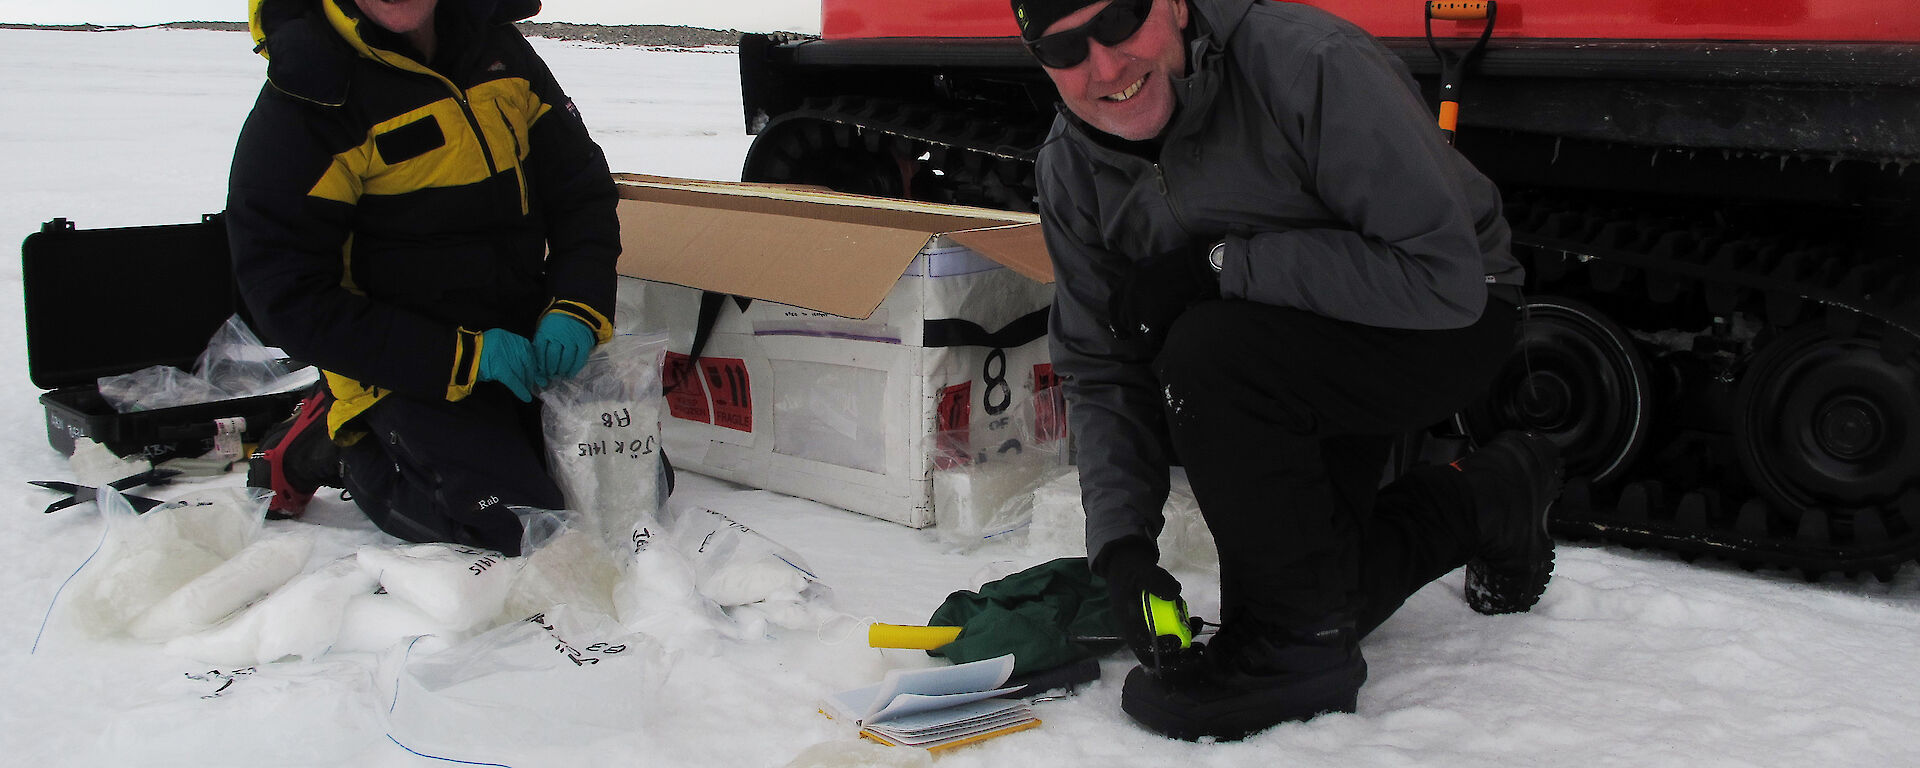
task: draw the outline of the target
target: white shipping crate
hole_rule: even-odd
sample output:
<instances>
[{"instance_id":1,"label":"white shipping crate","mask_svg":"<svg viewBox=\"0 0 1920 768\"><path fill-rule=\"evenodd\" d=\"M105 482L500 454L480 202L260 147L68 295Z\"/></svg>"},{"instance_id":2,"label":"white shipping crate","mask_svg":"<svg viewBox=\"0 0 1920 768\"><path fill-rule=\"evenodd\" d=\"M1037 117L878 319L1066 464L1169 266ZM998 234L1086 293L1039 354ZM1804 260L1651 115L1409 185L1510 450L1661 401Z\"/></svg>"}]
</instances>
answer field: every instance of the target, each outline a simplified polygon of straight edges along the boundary
<instances>
[{"instance_id":1,"label":"white shipping crate","mask_svg":"<svg viewBox=\"0 0 1920 768\"><path fill-rule=\"evenodd\" d=\"M814 500L919 528L935 522L934 473L989 461L1056 461L1066 430L1046 349L1045 316L1053 293L1037 226L1020 214L745 185L629 177L622 181L623 275L653 279L621 281L621 325L671 334L668 382L685 379L668 397L672 417L663 422L663 439L675 465L731 481ZM725 300L695 366L686 367L705 290L753 301Z\"/></svg>"}]
</instances>

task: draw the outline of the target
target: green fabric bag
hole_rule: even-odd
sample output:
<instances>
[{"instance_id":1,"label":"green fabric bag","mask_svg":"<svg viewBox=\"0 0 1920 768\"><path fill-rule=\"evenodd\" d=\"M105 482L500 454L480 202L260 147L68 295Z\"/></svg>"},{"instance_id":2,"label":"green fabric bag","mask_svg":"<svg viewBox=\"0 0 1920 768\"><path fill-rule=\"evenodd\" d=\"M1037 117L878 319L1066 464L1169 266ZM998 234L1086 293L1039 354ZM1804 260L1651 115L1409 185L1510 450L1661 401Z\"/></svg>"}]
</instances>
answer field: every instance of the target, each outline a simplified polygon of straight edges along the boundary
<instances>
[{"instance_id":1,"label":"green fabric bag","mask_svg":"<svg viewBox=\"0 0 1920 768\"><path fill-rule=\"evenodd\" d=\"M962 626L958 639L928 654L947 657L956 664L1014 654L1016 677L1109 653L1122 646L1111 615L1105 582L1091 573L1086 557L1057 559L983 585L979 593L963 590L952 593L927 622L931 626Z\"/></svg>"}]
</instances>

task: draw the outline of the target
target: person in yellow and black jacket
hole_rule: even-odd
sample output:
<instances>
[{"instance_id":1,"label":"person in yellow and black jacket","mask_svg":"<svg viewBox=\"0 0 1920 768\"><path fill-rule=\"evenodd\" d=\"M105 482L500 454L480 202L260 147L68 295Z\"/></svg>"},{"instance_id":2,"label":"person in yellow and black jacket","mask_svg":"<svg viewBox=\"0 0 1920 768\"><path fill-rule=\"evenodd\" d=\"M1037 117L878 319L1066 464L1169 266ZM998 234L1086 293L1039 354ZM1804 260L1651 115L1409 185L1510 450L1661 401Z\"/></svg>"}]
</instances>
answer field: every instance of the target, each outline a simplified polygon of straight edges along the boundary
<instances>
[{"instance_id":1,"label":"person in yellow and black jacket","mask_svg":"<svg viewBox=\"0 0 1920 768\"><path fill-rule=\"evenodd\" d=\"M240 135L232 165L227 220L236 278L257 325L292 356L325 370L325 386L287 427L267 436L255 468L276 491L275 509L296 514L319 485L344 487L379 528L411 542L444 541L518 554L521 530L508 505L557 508L564 502L546 469L534 393L553 379L575 375L593 347L611 336L619 237L614 188L605 158L549 70L512 24L538 12L538 0L251 0L250 25L259 52L268 59L267 80Z\"/></svg>"}]
</instances>

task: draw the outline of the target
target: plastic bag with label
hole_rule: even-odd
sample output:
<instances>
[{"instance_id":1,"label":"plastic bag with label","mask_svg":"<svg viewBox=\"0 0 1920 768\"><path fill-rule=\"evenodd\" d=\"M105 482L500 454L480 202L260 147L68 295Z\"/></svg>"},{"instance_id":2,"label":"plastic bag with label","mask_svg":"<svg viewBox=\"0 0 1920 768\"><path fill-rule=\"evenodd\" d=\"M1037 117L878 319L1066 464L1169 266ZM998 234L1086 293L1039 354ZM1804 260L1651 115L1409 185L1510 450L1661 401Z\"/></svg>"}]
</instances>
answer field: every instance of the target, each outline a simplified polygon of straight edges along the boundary
<instances>
[{"instance_id":1,"label":"plastic bag with label","mask_svg":"<svg viewBox=\"0 0 1920 768\"><path fill-rule=\"evenodd\" d=\"M542 510L514 506L513 511L521 520L523 531L521 566L508 594L498 622L517 621L562 604L611 616L615 615L613 591L622 574L621 554L608 546L597 522L585 520L581 513L571 510Z\"/></svg>"},{"instance_id":2,"label":"plastic bag with label","mask_svg":"<svg viewBox=\"0 0 1920 768\"><path fill-rule=\"evenodd\" d=\"M402 649L397 654L388 724L391 737L413 750L449 759L507 764L539 759L541 750L553 745L575 746L626 733L649 722L645 710L663 684L669 659L653 640L626 630L604 614L563 606L485 632L442 650Z\"/></svg>"},{"instance_id":3,"label":"plastic bag with label","mask_svg":"<svg viewBox=\"0 0 1920 768\"><path fill-rule=\"evenodd\" d=\"M720 606L700 593L693 563L680 548L673 545L675 534L657 518L650 515L635 524L631 534L632 545L625 558L622 573L612 592L616 615L624 626L658 640L669 650L711 653L713 637L722 634L732 635L732 621Z\"/></svg>"},{"instance_id":4,"label":"plastic bag with label","mask_svg":"<svg viewBox=\"0 0 1920 768\"><path fill-rule=\"evenodd\" d=\"M698 507L669 508L669 524L675 549L686 559L699 594L725 610L733 625L722 630L735 637L745 639L763 636L770 625L790 629L812 629L829 618L830 589L817 578L796 552L719 512Z\"/></svg>"},{"instance_id":5,"label":"plastic bag with label","mask_svg":"<svg viewBox=\"0 0 1920 768\"><path fill-rule=\"evenodd\" d=\"M443 543L430 543L399 546L364 545L355 553L359 568L375 578L388 595L403 601L436 623L439 632L456 635L490 627L501 613L525 558L510 558L489 550Z\"/></svg>"},{"instance_id":6,"label":"plastic bag with label","mask_svg":"<svg viewBox=\"0 0 1920 768\"><path fill-rule=\"evenodd\" d=\"M99 733L90 751L51 763L61 765L180 766L184 768L212 768L218 766L332 767L365 764L367 752L387 744L380 709L368 704L386 701L379 694L367 660L330 658L317 661L268 665L257 668L198 669L186 674L151 665L121 673L113 682L111 710L86 709ZM17 765L49 764L8 760Z\"/></svg>"},{"instance_id":7,"label":"plastic bag with label","mask_svg":"<svg viewBox=\"0 0 1920 768\"><path fill-rule=\"evenodd\" d=\"M1033 519L1035 490L1069 468L1059 387L1054 386L1013 401L990 425L937 434L934 478L934 502L936 529L943 542L971 548L1025 529Z\"/></svg>"},{"instance_id":8,"label":"plastic bag with label","mask_svg":"<svg viewBox=\"0 0 1920 768\"><path fill-rule=\"evenodd\" d=\"M664 469L660 457L659 420L663 402L659 377L667 343L666 335L618 335L597 347L576 377L555 381L542 393L544 433L552 470L568 507L578 516L570 521L575 528L596 531L610 551L624 553L631 545L630 536L637 522L658 512L664 497Z\"/></svg>"},{"instance_id":9,"label":"plastic bag with label","mask_svg":"<svg viewBox=\"0 0 1920 768\"><path fill-rule=\"evenodd\" d=\"M670 506L660 520L645 520L634 529L632 548L613 594L616 614L624 626L659 640L669 649L702 652L716 635L743 640L761 639L772 627L813 630L836 615L830 608L831 591L813 576L798 554L718 512L700 508Z\"/></svg>"}]
</instances>

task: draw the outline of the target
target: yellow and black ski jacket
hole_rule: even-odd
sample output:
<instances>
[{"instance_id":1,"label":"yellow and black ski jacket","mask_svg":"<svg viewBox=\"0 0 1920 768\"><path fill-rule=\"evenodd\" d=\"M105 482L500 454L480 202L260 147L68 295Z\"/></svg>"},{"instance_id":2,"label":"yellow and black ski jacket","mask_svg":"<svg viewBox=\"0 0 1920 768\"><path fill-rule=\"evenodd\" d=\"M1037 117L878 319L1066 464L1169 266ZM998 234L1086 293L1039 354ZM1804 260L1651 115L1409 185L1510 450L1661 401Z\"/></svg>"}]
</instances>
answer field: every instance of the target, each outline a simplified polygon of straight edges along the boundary
<instances>
[{"instance_id":1,"label":"yellow and black ski jacket","mask_svg":"<svg viewBox=\"0 0 1920 768\"><path fill-rule=\"evenodd\" d=\"M424 398L463 399L476 386L482 332L498 327L529 337L546 311L564 312L588 324L600 342L611 336L619 239L615 189L603 154L546 66L512 24L539 11L538 0L464 0L438 5L436 56L429 62L402 39L364 18L352 0L251 0L250 21L258 51L268 59L267 80L240 134L231 171L227 223L235 272L244 299L261 331L295 358L321 367L337 400L328 421L332 432L391 392Z\"/></svg>"}]
</instances>

